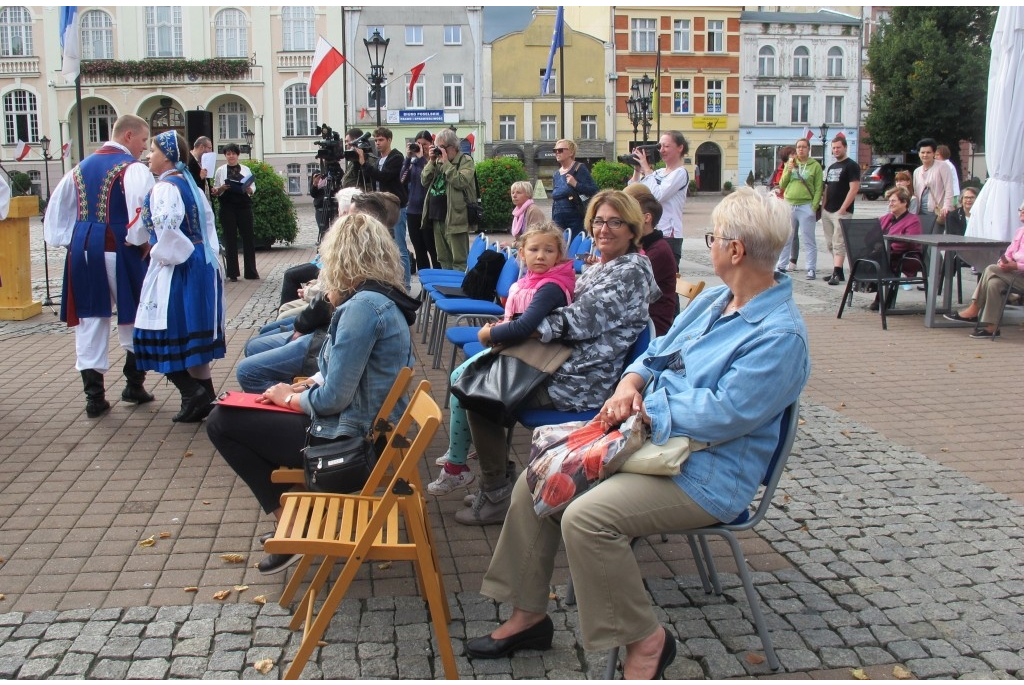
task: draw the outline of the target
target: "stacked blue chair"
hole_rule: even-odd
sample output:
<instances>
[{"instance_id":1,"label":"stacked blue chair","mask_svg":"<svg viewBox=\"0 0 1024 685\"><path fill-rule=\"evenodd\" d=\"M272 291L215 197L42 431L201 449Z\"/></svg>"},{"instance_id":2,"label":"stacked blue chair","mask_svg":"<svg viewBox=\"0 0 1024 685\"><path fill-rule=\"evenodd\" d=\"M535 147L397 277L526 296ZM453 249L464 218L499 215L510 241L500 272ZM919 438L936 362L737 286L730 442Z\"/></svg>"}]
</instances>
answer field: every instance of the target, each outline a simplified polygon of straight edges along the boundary
<instances>
[{"instance_id":1,"label":"stacked blue chair","mask_svg":"<svg viewBox=\"0 0 1024 685\"><path fill-rule=\"evenodd\" d=\"M421 342L426 342L427 328L427 321L430 317L431 301L428 295L430 287L438 285L448 285L457 286L461 284L465 275L464 271L452 269L422 269L417 272L422 287L420 298L425 307L421 306L420 314L417 318L417 324L424 335ZM471 244L467 257L467 270L472 269L481 255L488 247L488 242L486 237L483 233L479 233Z\"/></svg>"}]
</instances>

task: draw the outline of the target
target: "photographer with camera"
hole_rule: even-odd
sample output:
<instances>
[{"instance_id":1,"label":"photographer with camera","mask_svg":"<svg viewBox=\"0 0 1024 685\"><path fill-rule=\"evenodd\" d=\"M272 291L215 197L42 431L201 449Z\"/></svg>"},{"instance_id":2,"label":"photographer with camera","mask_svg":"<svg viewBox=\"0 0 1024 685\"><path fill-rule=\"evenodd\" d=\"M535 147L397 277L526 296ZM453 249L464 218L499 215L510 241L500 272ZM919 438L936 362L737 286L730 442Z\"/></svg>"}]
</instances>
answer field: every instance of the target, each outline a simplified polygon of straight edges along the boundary
<instances>
[{"instance_id":1,"label":"photographer with camera","mask_svg":"<svg viewBox=\"0 0 1024 685\"><path fill-rule=\"evenodd\" d=\"M363 173L373 184L372 190L391 193L399 199L401 210L397 223L388 227L392 232L399 250L404 271L404 281L407 292L410 287L411 269L406 237L406 210L408 198L408 192L401 180L401 172L404 161L404 156L401 151L392 148L393 133L389 128L379 127L373 133L378 155L377 159L369 158L364 150L357 146L355 150Z\"/></svg>"},{"instance_id":2,"label":"photographer with camera","mask_svg":"<svg viewBox=\"0 0 1024 685\"><path fill-rule=\"evenodd\" d=\"M433 135L425 130L417 133L415 142L408 144L408 153L403 166L400 178L408 191L407 218L408 233L413 245L417 270L422 269L437 268L439 264L435 247L433 230L422 230L423 209L425 194L425 190L421 181L421 176L430 149L433 145Z\"/></svg>"},{"instance_id":3,"label":"photographer with camera","mask_svg":"<svg viewBox=\"0 0 1024 685\"><path fill-rule=\"evenodd\" d=\"M466 270L469 247L468 233L470 228L466 203L476 201L475 165L471 156L460 152L457 134L452 128L444 128L436 134L434 146L430 149L430 157L421 174L422 185L427 189L423 211L426 219L433 227L436 248L442 268Z\"/></svg>"},{"instance_id":4,"label":"photographer with camera","mask_svg":"<svg viewBox=\"0 0 1024 685\"><path fill-rule=\"evenodd\" d=\"M368 135L358 128L352 128L347 131L344 138L344 147L345 171L341 183L341 188L356 187L363 191L371 189L362 173L362 168L353 147L359 141L365 141Z\"/></svg>"},{"instance_id":5,"label":"photographer with camera","mask_svg":"<svg viewBox=\"0 0 1024 685\"><path fill-rule=\"evenodd\" d=\"M647 186L663 208L663 216L658 226L672 250L677 267L680 260L683 237L682 216L689 184L689 176L683 165L683 159L688 151L688 143L680 131L669 131L660 137L657 153L665 163L665 168L654 170L651 165L657 163L657 159L652 159L655 155L649 155L645 146L639 146L634 149L632 155L638 164L629 183L639 182Z\"/></svg>"}]
</instances>

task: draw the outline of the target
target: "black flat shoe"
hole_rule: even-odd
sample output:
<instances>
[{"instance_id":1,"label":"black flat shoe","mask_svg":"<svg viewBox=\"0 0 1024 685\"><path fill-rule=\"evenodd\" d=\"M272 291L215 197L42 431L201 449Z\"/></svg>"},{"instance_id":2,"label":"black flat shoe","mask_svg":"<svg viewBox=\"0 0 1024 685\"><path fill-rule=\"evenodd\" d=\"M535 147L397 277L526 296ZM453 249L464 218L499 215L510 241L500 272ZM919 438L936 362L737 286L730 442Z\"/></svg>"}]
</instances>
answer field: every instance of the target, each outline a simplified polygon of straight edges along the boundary
<instances>
[{"instance_id":1,"label":"black flat shoe","mask_svg":"<svg viewBox=\"0 0 1024 685\"><path fill-rule=\"evenodd\" d=\"M674 637L667 628L662 627L666 638L657 666L653 679L657 680L664 679L664 674L666 669L675 659L677 655L676 641Z\"/></svg>"},{"instance_id":2,"label":"black flat shoe","mask_svg":"<svg viewBox=\"0 0 1024 685\"><path fill-rule=\"evenodd\" d=\"M978 323L978 317L965 317L961 316L958 312L953 312L951 313L943 314L943 318L950 321L968 323Z\"/></svg>"},{"instance_id":3,"label":"black flat shoe","mask_svg":"<svg viewBox=\"0 0 1024 685\"><path fill-rule=\"evenodd\" d=\"M466 651L468 656L473 658L490 659L505 657L520 649L534 649L545 650L550 648L553 640L553 624L550 616L545 616L543 620L535 625L507 638L496 640L489 635L470 640L466 645ZM673 643L673 659L675 650Z\"/></svg>"},{"instance_id":4,"label":"black flat shoe","mask_svg":"<svg viewBox=\"0 0 1024 685\"><path fill-rule=\"evenodd\" d=\"M261 546L265 545L266 542L274 537L276 531L270 531L259 536L258 541Z\"/></svg>"},{"instance_id":5,"label":"black flat shoe","mask_svg":"<svg viewBox=\"0 0 1024 685\"><path fill-rule=\"evenodd\" d=\"M258 563L258 570L263 575L269 575L279 573L298 561L302 556L298 554L268 554Z\"/></svg>"}]
</instances>

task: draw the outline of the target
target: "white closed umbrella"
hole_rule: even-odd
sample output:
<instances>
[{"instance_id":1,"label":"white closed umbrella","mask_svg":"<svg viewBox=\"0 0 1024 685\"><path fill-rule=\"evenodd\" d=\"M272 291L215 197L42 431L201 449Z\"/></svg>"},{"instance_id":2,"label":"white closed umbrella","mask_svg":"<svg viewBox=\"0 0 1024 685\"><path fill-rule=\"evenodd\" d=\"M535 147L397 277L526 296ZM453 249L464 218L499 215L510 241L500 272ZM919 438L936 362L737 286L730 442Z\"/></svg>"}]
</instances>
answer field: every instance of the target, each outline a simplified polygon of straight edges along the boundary
<instances>
[{"instance_id":1,"label":"white closed umbrella","mask_svg":"<svg viewBox=\"0 0 1024 685\"><path fill-rule=\"evenodd\" d=\"M991 43L991 58L988 85L985 144L986 148L986 164L990 175L976 201L965 233L969 236L1010 241L1019 225L1018 208L1024 198L1024 7L1004 6L999 9Z\"/></svg>"}]
</instances>

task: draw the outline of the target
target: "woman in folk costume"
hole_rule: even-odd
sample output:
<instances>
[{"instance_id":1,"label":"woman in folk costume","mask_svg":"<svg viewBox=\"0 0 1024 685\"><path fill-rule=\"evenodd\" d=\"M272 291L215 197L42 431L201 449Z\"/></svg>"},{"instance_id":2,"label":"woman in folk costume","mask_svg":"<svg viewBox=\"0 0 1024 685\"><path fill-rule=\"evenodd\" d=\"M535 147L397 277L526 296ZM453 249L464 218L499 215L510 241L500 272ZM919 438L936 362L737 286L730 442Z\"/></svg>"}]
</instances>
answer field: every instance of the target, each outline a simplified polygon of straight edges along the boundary
<instances>
[{"instance_id":1,"label":"woman in folk costume","mask_svg":"<svg viewBox=\"0 0 1024 685\"><path fill-rule=\"evenodd\" d=\"M156 135L151 146L150 169L159 179L145 201L141 217L145 228L150 232L151 262L144 281L136 321L134 344L140 369L162 371L181 393L181 409L172 421L190 423L200 421L209 414L215 394L211 378L210 361L225 356L223 280L217 257L219 246L211 207L188 173L182 159L187 159L188 149L185 139L172 130Z\"/></svg>"}]
</instances>

